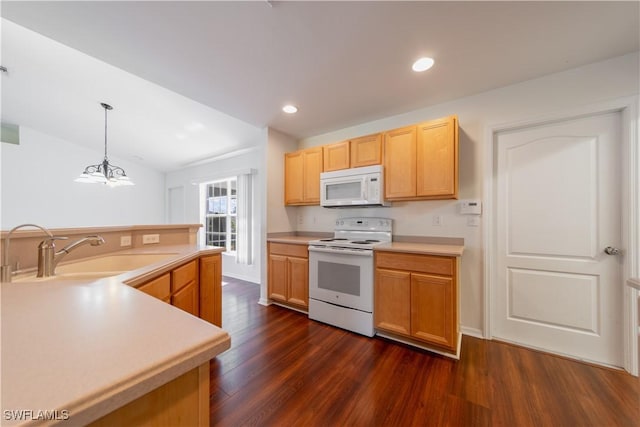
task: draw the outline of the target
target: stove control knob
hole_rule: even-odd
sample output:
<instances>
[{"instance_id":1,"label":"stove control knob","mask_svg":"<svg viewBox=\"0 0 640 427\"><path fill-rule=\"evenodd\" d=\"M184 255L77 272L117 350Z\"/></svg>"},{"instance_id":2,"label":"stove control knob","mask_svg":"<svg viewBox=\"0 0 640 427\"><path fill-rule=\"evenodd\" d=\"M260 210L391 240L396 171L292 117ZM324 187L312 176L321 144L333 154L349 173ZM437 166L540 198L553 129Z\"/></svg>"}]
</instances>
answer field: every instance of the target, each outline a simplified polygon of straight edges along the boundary
<instances>
[{"instance_id":1,"label":"stove control knob","mask_svg":"<svg viewBox=\"0 0 640 427\"><path fill-rule=\"evenodd\" d=\"M340 225L344 225L344 221L341 220L340 223Z\"/></svg>"}]
</instances>

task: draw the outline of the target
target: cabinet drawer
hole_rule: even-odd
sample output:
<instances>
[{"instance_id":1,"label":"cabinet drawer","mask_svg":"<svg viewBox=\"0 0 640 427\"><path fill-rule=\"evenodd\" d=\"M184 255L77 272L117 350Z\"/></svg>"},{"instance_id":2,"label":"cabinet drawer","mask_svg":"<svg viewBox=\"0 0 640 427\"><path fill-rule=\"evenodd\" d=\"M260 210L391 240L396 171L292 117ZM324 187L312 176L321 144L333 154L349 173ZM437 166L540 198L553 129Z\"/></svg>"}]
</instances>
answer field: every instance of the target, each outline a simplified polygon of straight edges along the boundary
<instances>
[{"instance_id":1,"label":"cabinet drawer","mask_svg":"<svg viewBox=\"0 0 640 427\"><path fill-rule=\"evenodd\" d=\"M399 270L406 270L448 276L453 276L455 272L455 258L427 255L412 254L385 252L376 251L376 267Z\"/></svg>"},{"instance_id":2,"label":"cabinet drawer","mask_svg":"<svg viewBox=\"0 0 640 427\"><path fill-rule=\"evenodd\" d=\"M171 280L170 273L167 273L138 287L137 289L159 299L163 300L167 300L170 296L170 286Z\"/></svg>"},{"instance_id":3,"label":"cabinet drawer","mask_svg":"<svg viewBox=\"0 0 640 427\"><path fill-rule=\"evenodd\" d=\"M288 244L280 243L269 243L269 253L296 257L303 258L308 258L308 252L307 245Z\"/></svg>"},{"instance_id":4,"label":"cabinet drawer","mask_svg":"<svg viewBox=\"0 0 640 427\"><path fill-rule=\"evenodd\" d=\"M172 278L171 283L171 293L175 292L191 282L196 281L198 272L197 267L197 260L194 260L186 264L173 270L171 273Z\"/></svg>"}]
</instances>

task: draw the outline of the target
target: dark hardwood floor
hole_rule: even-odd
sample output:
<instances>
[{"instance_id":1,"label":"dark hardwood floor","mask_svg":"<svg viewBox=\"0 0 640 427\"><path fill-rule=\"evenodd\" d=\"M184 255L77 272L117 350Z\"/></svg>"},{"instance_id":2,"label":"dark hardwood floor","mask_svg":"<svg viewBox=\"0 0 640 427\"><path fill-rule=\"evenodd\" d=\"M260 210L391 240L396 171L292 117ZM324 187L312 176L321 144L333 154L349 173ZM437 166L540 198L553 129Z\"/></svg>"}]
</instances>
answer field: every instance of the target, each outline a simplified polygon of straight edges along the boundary
<instances>
[{"instance_id":1,"label":"dark hardwood floor","mask_svg":"<svg viewBox=\"0 0 640 427\"><path fill-rule=\"evenodd\" d=\"M640 380L624 372L602 368L507 344L464 336L462 343L461 360L456 361L379 338L368 338L310 320L303 314L273 305L268 307L258 305L259 289L257 285L225 277L223 291L223 326L232 336L232 347L211 362L211 425L216 426L479 426L640 426Z\"/></svg>"}]
</instances>

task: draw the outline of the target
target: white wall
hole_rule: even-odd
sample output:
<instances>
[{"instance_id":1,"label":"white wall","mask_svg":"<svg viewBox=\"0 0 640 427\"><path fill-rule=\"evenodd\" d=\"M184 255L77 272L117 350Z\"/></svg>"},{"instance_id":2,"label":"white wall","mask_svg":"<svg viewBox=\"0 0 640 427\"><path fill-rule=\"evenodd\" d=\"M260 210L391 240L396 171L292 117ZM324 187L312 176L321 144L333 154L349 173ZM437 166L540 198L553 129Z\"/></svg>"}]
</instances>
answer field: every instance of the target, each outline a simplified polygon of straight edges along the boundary
<instances>
[{"instance_id":1,"label":"white wall","mask_svg":"<svg viewBox=\"0 0 640 427\"><path fill-rule=\"evenodd\" d=\"M115 157L108 159L113 163L124 168L136 186L112 188L102 185L75 183L74 179L81 174L87 165L96 164L102 161L104 153L85 148L26 127L20 127L20 145L2 143L0 148L1 166L1 228L6 230L22 223L34 223L50 228L91 226L150 224L162 224L164 216L164 174Z\"/></svg>"},{"instance_id":2,"label":"white wall","mask_svg":"<svg viewBox=\"0 0 640 427\"><path fill-rule=\"evenodd\" d=\"M267 228L269 233L278 232L287 232L296 230L297 208L293 207L284 206L284 153L291 152L297 150L297 140L290 136L273 129L268 129L268 136L267 163L269 172L268 179L268 186L266 190L269 195L267 205Z\"/></svg>"},{"instance_id":3,"label":"white wall","mask_svg":"<svg viewBox=\"0 0 640 427\"><path fill-rule=\"evenodd\" d=\"M177 197L167 197L167 222L174 220L168 216L176 216L176 212L184 212L184 220L176 222L194 223L201 223L200 216L200 196L198 183L236 176L239 171L254 169L258 172L254 177L253 205L253 233L254 261L252 265L237 264L234 255L223 254L223 274L256 283L260 283L261 267L263 252L262 236L265 232L262 224L264 196L263 186L266 181L266 175L264 159L265 153L266 136L262 136L260 141L256 141L255 149L238 155L224 158L200 165L174 172L166 173L166 194L181 195ZM182 206L175 206L176 203L182 203Z\"/></svg>"},{"instance_id":4,"label":"white wall","mask_svg":"<svg viewBox=\"0 0 640 427\"><path fill-rule=\"evenodd\" d=\"M305 148L396 128L415 123L452 114L458 114L460 131L459 180L459 199L483 198L484 164L486 146L491 143L487 135L489 126L526 120L605 101L638 94L638 54L635 53L483 93L477 95L340 130L301 141L300 146ZM457 201L395 202L391 208L348 210L333 210L316 207L297 207L302 223L297 229L307 231L332 231L334 219L339 216L361 215L370 216L378 215L394 219L394 234L406 235L463 237L465 241L465 252L462 258L461 279L461 322L464 332L480 334L483 327L484 274L482 228L466 226L466 217L457 214ZM438 227L432 225L432 218L434 214L442 215L443 225Z\"/></svg>"}]
</instances>

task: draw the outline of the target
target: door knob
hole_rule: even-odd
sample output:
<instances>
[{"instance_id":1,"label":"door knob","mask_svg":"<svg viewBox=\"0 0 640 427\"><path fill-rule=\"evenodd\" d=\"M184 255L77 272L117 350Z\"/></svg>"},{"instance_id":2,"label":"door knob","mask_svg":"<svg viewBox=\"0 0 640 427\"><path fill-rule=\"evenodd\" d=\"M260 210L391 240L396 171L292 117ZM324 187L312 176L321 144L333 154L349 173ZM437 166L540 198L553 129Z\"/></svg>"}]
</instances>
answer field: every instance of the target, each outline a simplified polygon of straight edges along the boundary
<instances>
[{"instance_id":1,"label":"door knob","mask_svg":"<svg viewBox=\"0 0 640 427\"><path fill-rule=\"evenodd\" d=\"M620 253L620 249L614 247L608 246L604 249L604 252L609 255L617 255Z\"/></svg>"}]
</instances>

